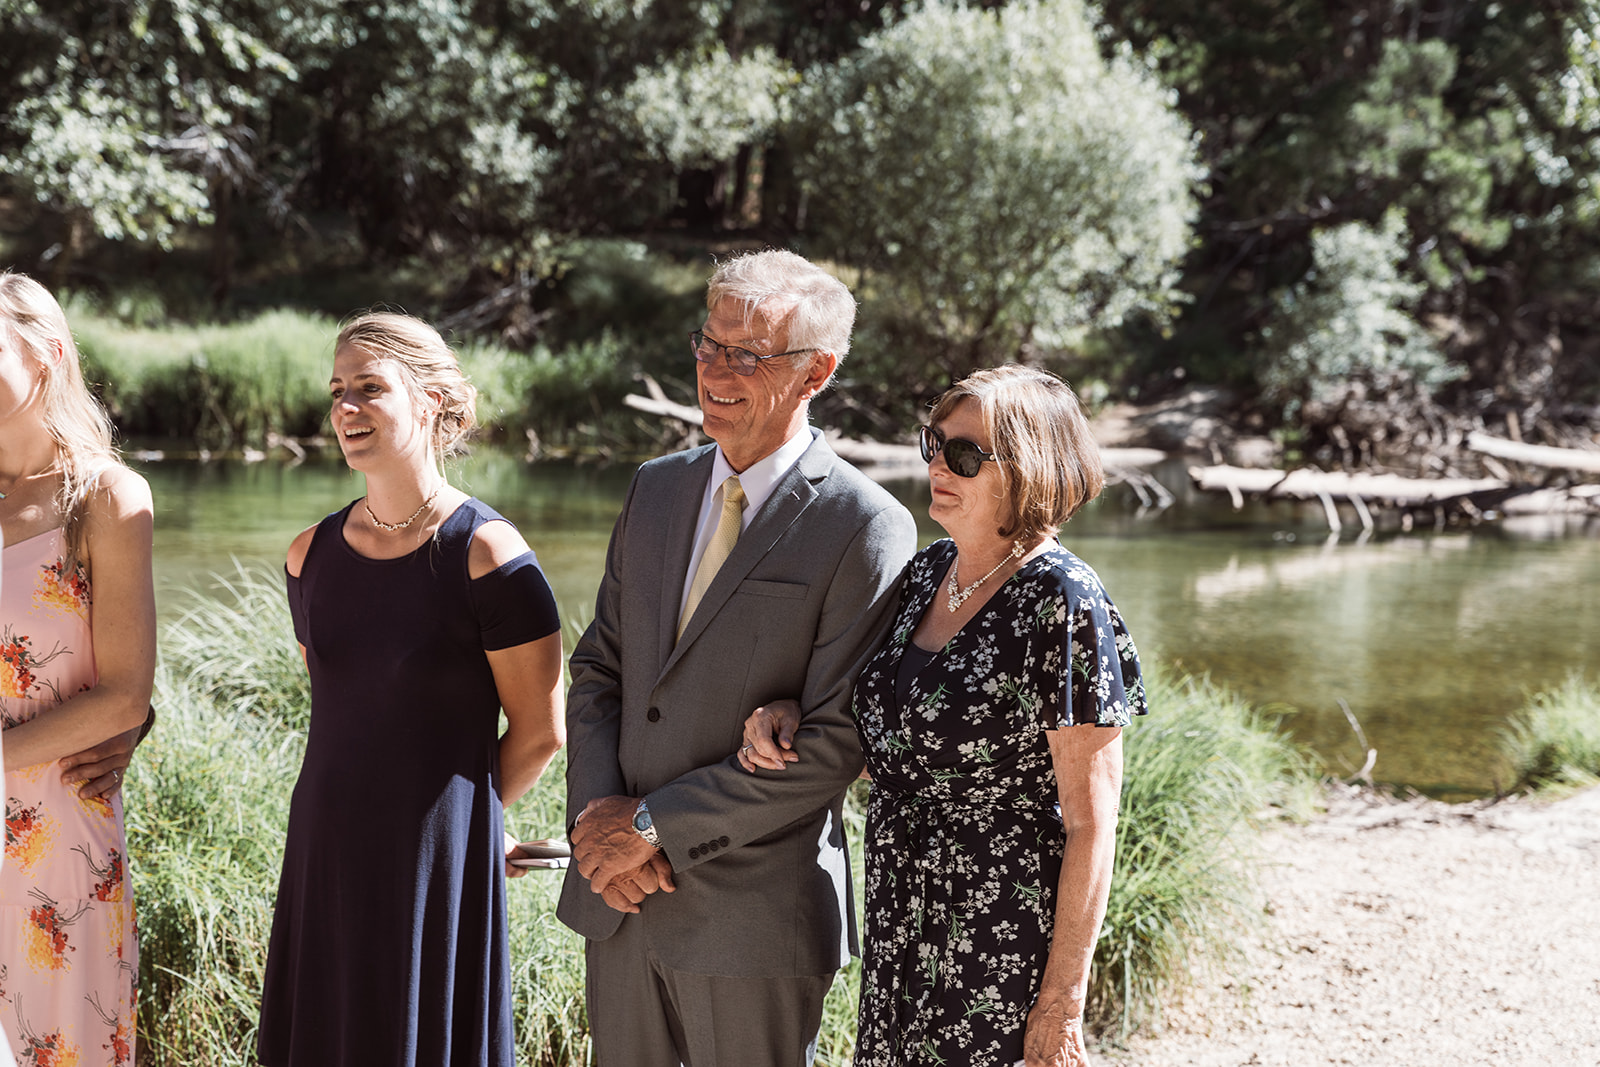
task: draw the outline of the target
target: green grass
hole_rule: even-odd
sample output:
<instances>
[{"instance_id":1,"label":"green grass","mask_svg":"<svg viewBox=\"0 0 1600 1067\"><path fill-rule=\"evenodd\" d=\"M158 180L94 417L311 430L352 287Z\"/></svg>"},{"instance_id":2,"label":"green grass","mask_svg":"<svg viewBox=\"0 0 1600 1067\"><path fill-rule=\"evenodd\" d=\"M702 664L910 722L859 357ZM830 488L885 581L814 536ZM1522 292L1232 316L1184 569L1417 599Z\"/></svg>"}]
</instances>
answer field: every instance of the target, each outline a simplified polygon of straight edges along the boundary
<instances>
[{"instance_id":1,"label":"green grass","mask_svg":"<svg viewBox=\"0 0 1600 1067\"><path fill-rule=\"evenodd\" d=\"M649 373L679 400L692 403L694 364L687 351L687 332L699 323L710 258L656 253L635 242L591 239L564 250L561 271L539 290L551 318L528 351L510 349L478 337L449 337L480 394L478 414L485 439L523 444L530 435L545 452L580 451L633 456L678 447L680 427L624 407L623 396L643 390L637 376ZM277 436L305 438L326 430L327 382L339 322L328 314L282 307L220 322L192 324L171 318L156 291L132 286L115 296L68 295L64 302L91 383L97 385L123 437L177 438L214 451L265 447Z\"/></svg>"},{"instance_id":2,"label":"green grass","mask_svg":"<svg viewBox=\"0 0 1600 1067\"><path fill-rule=\"evenodd\" d=\"M327 383L338 324L329 317L278 309L238 323L200 326L136 326L100 313L81 301L68 301L68 312L82 353L86 378L97 387L123 437L180 439L208 449L265 448L277 437L307 438L326 431ZM656 452L677 446L672 426L624 407L623 396L643 389L634 379L641 365L636 348L606 329L557 351L540 346L526 353L474 341L459 348L463 368L479 391L477 410L483 439L521 444L532 439L545 451ZM685 379L676 385L676 394L688 398L692 368L681 368Z\"/></svg>"},{"instance_id":3,"label":"green grass","mask_svg":"<svg viewBox=\"0 0 1600 1067\"><path fill-rule=\"evenodd\" d=\"M163 633L163 667L158 683L159 726L140 751L128 784L129 840L141 932L140 1063L229 1067L251 1063L259 996L290 797L303 754L308 695L278 572L241 569L194 594L192 605ZM1150 679L1152 715L1128 728L1117 875L1091 978L1092 1021L1114 1031L1136 1027L1207 964L1223 965L1260 911L1253 880L1255 825L1263 818L1310 809L1313 779L1305 760L1262 715L1216 685L1157 677ZM571 1067L587 1062L581 940L554 918L560 873L536 870L508 886L519 1063ZM836 981L825 1008L818 1063L844 1067L853 1053L859 965L853 962ZM560 754L543 779L508 815L508 825L523 838L557 836L563 823L563 758ZM858 782L846 810L859 879L865 785ZM566 639L570 649L579 623L569 618Z\"/></svg>"},{"instance_id":4,"label":"green grass","mask_svg":"<svg viewBox=\"0 0 1600 1067\"><path fill-rule=\"evenodd\" d=\"M1501 749L1513 769L1515 789L1555 796L1600 783L1600 685L1587 682L1575 673L1556 688L1535 695L1500 735Z\"/></svg>"},{"instance_id":5,"label":"green grass","mask_svg":"<svg viewBox=\"0 0 1600 1067\"><path fill-rule=\"evenodd\" d=\"M1314 806L1316 776L1307 757L1277 730L1271 718L1207 679L1174 679L1155 671L1148 680L1151 715L1135 721L1124 734L1124 783L1117 839L1116 873L1091 973L1087 1015L1101 1030L1126 1033L1159 1016L1160 1007L1194 975L1226 965L1263 915L1255 888L1257 826L1263 818L1308 814Z\"/></svg>"}]
</instances>

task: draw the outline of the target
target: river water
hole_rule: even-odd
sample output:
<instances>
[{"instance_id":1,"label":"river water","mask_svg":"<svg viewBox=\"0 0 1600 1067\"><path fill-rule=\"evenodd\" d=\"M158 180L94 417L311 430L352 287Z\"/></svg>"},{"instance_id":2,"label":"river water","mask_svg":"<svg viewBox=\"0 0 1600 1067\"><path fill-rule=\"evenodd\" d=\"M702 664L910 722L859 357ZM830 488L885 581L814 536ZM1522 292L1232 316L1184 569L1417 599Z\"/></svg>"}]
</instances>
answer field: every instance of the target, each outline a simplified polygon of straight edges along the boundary
<instances>
[{"instance_id":1,"label":"river water","mask_svg":"<svg viewBox=\"0 0 1600 1067\"><path fill-rule=\"evenodd\" d=\"M1146 662L1212 678L1256 704L1282 706L1287 727L1339 776L1359 769L1365 753L1339 704L1343 701L1377 752L1374 778L1453 800L1493 792L1507 777L1495 756L1494 734L1534 691L1554 686L1572 672L1600 681L1600 524L1541 520L1461 531L1330 537L1319 505L1251 504L1236 512L1226 500L1190 491L1180 463L1154 472L1178 499L1165 510L1143 510L1130 490L1114 486L1067 525L1062 542L1096 569L1125 616ZM232 572L236 563L279 570L291 536L363 492L361 480L334 460L302 463L170 460L138 464L156 494L158 604L166 620L181 608L184 590L211 587L210 574ZM541 558L566 619L589 620L608 537L632 472L627 465L528 464L506 453L483 451L452 471L452 480L516 521ZM924 544L942 534L926 517L928 491L921 478L888 484L918 517Z\"/></svg>"}]
</instances>

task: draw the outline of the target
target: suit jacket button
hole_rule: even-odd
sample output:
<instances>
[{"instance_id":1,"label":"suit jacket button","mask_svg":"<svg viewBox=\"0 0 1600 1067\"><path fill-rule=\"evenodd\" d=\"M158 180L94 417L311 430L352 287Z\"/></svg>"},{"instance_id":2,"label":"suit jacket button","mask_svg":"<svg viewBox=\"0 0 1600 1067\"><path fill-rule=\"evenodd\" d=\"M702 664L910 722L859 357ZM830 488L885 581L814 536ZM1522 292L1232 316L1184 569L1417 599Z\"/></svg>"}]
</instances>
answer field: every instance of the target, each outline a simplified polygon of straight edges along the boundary
<instances>
[{"instance_id":1,"label":"suit jacket button","mask_svg":"<svg viewBox=\"0 0 1600 1067\"><path fill-rule=\"evenodd\" d=\"M709 843L708 847L710 851L714 852L718 850L720 846L717 841L713 841Z\"/></svg>"},{"instance_id":2,"label":"suit jacket button","mask_svg":"<svg viewBox=\"0 0 1600 1067\"><path fill-rule=\"evenodd\" d=\"M688 854L690 860L697 860L700 855L700 850L697 848L691 848Z\"/></svg>"},{"instance_id":3,"label":"suit jacket button","mask_svg":"<svg viewBox=\"0 0 1600 1067\"><path fill-rule=\"evenodd\" d=\"M728 837L725 835L719 838L717 843L722 847L728 847L730 842Z\"/></svg>"},{"instance_id":4,"label":"suit jacket button","mask_svg":"<svg viewBox=\"0 0 1600 1067\"><path fill-rule=\"evenodd\" d=\"M646 716L648 721L653 722L657 722L660 718L661 713L657 707L650 707L647 712Z\"/></svg>"}]
</instances>

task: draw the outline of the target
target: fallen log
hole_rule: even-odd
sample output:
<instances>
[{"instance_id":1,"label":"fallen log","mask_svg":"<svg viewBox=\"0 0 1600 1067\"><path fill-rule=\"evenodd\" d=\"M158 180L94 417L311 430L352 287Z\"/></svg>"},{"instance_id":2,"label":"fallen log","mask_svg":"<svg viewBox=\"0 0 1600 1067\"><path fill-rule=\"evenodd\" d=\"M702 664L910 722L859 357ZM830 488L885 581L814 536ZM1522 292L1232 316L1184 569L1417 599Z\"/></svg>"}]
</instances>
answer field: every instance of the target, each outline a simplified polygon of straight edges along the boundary
<instances>
[{"instance_id":1,"label":"fallen log","mask_svg":"<svg viewBox=\"0 0 1600 1067\"><path fill-rule=\"evenodd\" d=\"M1227 491L1233 494L1247 493L1268 498L1281 497L1306 500L1320 499L1324 496L1350 498L1358 496L1367 502L1378 501L1391 504L1418 505L1441 503L1461 497L1510 489L1508 482L1497 479L1414 479L1397 475L1318 471L1308 468L1285 471L1269 469L1212 466L1189 468L1189 475L1199 489L1210 491Z\"/></svg>"},{"instance_id":2,"label":"fallen log","mask_svg":"<svg viewBox=\"0 0 1600 1067\"><path fill-rule=\"evenodd\" d=\"M1468 434L1466 444L1468 449L1488 455L1532 466L1600 474L1600 451L1534 445L1505 439L1474 431Z\"/></svg>"},{"instance_id":3,"label":"fallen log","mask_svg":"<svg viewBox=\"0 0 1600 1067\"><path fill-rule=\"evenodd\" d=\"M924 465L917 445L852 439L829 433L828 442L838 455L857 466L883 468L920 468ZM703 414L699 408L680 404L667 398L656 382L646 377L644 383L651 396L629 394L622 399L629 408L660 417L675 419L693 426L703 425ZM1101 448L1102 465L1111 470L1152 466L1166 459L1167 453L1155 449L1141 448Z\"/></svg>"},{"instance_id":4,"label":"fallen log","mask_svg":"<svg viewBox=\"0 0 1600 1067\"><path fill-rule=\"evenodd\" d=\"M1503 479L1419 479L1393 475L1319 471L1307 468L1291 471L1215 466L1188 468L1192 482L1203 491L1229 492L1235 507L1242 507L1244 495L1320 502L1332 531L1342 529L1334 498L1348 500L1368 532L1376 528L1369 503L1400 512L1401 529L1412 529L1416 511L1432 515L1436 528L1451 518L1477 522L1513 515L1600 515L1600 486L1582 485L1559 489L1513 484Z\"/></svg>"}]
</instances>

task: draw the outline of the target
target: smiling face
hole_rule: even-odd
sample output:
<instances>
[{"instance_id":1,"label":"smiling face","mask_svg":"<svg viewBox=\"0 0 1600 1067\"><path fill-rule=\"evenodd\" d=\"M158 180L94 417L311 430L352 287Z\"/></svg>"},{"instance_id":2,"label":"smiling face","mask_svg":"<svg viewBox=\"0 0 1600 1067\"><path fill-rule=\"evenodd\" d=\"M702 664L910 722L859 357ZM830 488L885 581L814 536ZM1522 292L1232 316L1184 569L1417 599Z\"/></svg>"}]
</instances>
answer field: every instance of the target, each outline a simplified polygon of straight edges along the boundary
<instances>
[{"instance_id":1,"label":"smiling face","mask_svg":"<svg viewBox=\"0 0 1600 1067\"><path fill-rule=\"evenodd\" d=\"M698 391L706 434L718 443L735 471L742 471L774 451L805 425L808 400L823 388L838 361L834 355L819 351L808 357L796 357L802 364L794 367L789 358L762 361L749 377L734 373L723 355L712 363L696 363ZM788 351L787 306L758 308L747 320L741 302L726 298L712 308L702 329L706 335L720 344L744 348L759 355Z\"/></svg>"},{"instance_id":2,"label":"smiling face","mask_svg":"<svg viewBox=\"0 0 1600 1067\"><path fill-rule=\"evenodd\" d=\"M1009 517L1010 507L1004 495L1001 475L996 462L983 462L976 477L963 478L950 471L942 449L928 464L932 498L928 514L957 540L996 538ZM942 421L934 424L948 439L961 438L972 442L987 452L994 452L977 399L968 397L959 401Z\"/></svg>"},{"instance_id":3,"label":"smiling face","mask_svg":"<svg viewBox=\"0 0 1600 1067\"><path fill-rule=\"evenodd\" d=\"M391 359L377 357L357 345L343 345L336 351L330 384L332 428L349 467L367 474L386 464L429 465L433 460L429 430L432 412L426 406L416 403L400 365Z\"/></svg>"}]
</instances>

